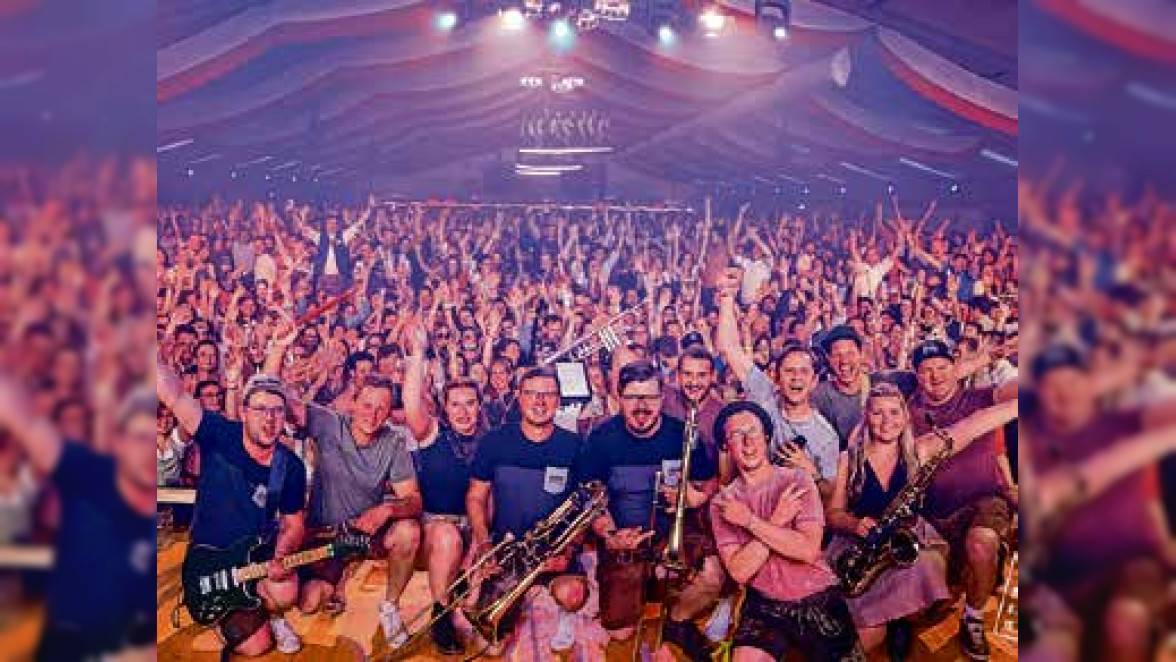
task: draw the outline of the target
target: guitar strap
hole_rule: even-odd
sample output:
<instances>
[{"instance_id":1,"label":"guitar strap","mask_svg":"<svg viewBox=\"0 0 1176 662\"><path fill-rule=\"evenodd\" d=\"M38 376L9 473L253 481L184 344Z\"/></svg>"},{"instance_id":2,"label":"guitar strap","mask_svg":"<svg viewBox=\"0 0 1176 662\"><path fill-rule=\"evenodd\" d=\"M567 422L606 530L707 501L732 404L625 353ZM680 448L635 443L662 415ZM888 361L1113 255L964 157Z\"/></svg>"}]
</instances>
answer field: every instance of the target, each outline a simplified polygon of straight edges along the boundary
<instances>
[{"instance_id":1,"label":"guitar strap","mask_svg":"<svg viewBox=\"0 0 1176 662\"><path fill-rule=\"evenodd\" d=\"M265 522L261 531L262 538L268 541L275 540L278 532L278 514L288 461L287 456L288 451L278 443L270 469L265 510Z\"/></svg>"}]
</instances>

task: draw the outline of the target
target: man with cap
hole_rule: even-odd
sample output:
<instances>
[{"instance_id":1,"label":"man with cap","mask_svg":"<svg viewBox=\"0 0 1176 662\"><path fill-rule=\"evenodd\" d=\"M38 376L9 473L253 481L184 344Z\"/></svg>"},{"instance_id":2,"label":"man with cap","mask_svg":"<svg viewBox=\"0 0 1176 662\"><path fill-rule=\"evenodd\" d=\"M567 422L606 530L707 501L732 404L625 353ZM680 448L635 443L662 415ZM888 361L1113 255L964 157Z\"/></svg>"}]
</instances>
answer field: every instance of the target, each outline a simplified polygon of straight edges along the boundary
<instances>
[{"instance_id":1,"label":"man with cap","mask_svg":"<svg viewBox=\"0 0 1176 662\"><path fill-rule=\"evenodd\" d=\"M297 455L278 441L287 413L286 396L278 378L264 374L256 374L247 382L242 399L243 422L232 421L201 408L197 400L183 390L179 376L165 364L157 360L157 393L160 401L175 414L179 425L200 448L202 461L192 521L190 549L198 544L226 548L247 537L265 536L274 543L274 559L268 563L269 575L257 584L263 607L231 613L218 624L228 650L246 656L261 656L276 644L279 651L290 655L301 649L301 640L281 614L293 606L298 596L298 576L282 566L281 560L301 549L305 531L306 468Z\"/></svg>"},{"instance_id":2,"label":"man with cap","mask_svg":"<svg viewBox=\"0 0 1176 662\"><path fill-rule=\"evenodd\" d=\"M987 660L989 652L984 633L983 609L995 588L1005 543L1011 529L1016 490L999 431L981 436L941 466L932 480L924 500L924 514L950 544L949 577L953 584L964 583L966 603L960 634L961 649L970 659ZM948 427L978 411L1018 397L1018 384L1014 381L988 388L963 388L951 347L941 340L928 340L915 347L911 360L920 384L909 402L915 435L924 435L936 427Z\"/></svg>"},{"instance_id":3,"label":"man with cap","mask_svg":"<svg viewBox=\"0 0 1176 662\"><path fill-rule=\"evenodd\" d=\"M1152 659L1157 608L1163 603L1165 576L1161 559L1171 563L1173 542L1169 533L1159 489L1159 467L1154 463L1119 479L1103 491L1095 492L1082 477L1084 467L1094 456L1103 457L1113 449L1123 449L1146 430L1172 429L1176 422L1176 407L1171 399L1143 409L1103 410L1098 404L1103 388L1090 370L1084 353L1072 346L1054 344L1035 357L1031 367L1035 406L1026 421L1025 430L1033 442L1025 445L1035 475L1064 472L1073 475L1080 496L1087 498L1043 544L1049 546L1050 563L1038 573L1043 583L1055 591L1082 622L1103 624L1089 635L1099 644L1094 654L1100 659Z\"/></svg>"}]
</instances>

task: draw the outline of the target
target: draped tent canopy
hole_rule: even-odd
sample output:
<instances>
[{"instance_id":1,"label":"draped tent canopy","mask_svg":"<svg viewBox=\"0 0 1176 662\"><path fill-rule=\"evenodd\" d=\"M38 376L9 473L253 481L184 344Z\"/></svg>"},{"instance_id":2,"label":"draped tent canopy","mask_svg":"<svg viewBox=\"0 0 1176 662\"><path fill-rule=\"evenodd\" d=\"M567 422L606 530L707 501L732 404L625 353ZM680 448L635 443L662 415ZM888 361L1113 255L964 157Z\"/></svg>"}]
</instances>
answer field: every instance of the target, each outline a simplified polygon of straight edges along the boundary
<instances>
[{"instance_id":1,"label":"draped tent canopy","mask_svg":"<svg viewBox=\"0 0 1176 662\"><path fill-rule=\"evenodd\" d=\"M665 48L647 27L628 21L577 34L573 47L555 50L539 24L513 35L501 33L493 16L470 21L445 34L432 28L436 3L407 0L243 2L160 0L158 20L157 97L161 179L190 186L193 179L259 178L281 165L282 176L313 178L325 184L437 194L461 194L440 185L445 168L512 158L519 145L520 116L539 102L519 79L549 70L583 78L586 84L564 103L608 113L610 185L638 172L659 191L694 192L716 185L753 182L784 188L845 189L873 197L891 181L936 195L956 181L981 202L1011 197L1017 139L1016 2L985 2L984 17L971 21L967 1L794 2L788 39L777 42L756 29L751 2L730 0L721 6L734 25L719 39L684 38Z\"/></svg>"}]
</instances>

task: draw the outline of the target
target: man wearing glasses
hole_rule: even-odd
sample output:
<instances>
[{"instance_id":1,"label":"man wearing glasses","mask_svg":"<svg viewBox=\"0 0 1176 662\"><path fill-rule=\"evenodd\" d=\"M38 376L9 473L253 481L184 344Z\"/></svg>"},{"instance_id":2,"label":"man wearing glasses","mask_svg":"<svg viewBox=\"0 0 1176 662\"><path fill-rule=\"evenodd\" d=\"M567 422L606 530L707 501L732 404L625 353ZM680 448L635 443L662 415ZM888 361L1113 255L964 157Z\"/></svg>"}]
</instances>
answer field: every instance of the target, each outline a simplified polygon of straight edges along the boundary
<instances>
[{"instance_id":1,"label":"man wearing glasses","mask_svg":"<svg viewBox=\"0 0 1176 662\"><path fill-rule=\"evenodd\" d=\"M618 389L621 414L606 421L590 435L582 466L584 480L600 480L608 486L609 512L593 522L593 531L600 537L602 552L598 572L601 623L615 643L632 639L644 610L644 587L655 552L664 546L671 524L671 515L659 508L654 515L656 474L660 471L665 479L661 489L666 503L673 503L682 469L684 422L662 414L663 387L659 370L650 361L640 360L625 365L618 374ZM665 638L677 644L690 660L707 658L709 643L691 620L716 603L725 579L696 511L687 514L686 541L687 559L698 574L673 601L664 630ZM700 509L717 489L715 464L699 439L692 449L687 502L689 509Z\"/></svg>"},{"instance_id":2,"label":"man wearing glasses","mask_svg":"<svg viewBox=\"0 0 1176 662\"><path fill-rule=\"evenodd\" d=\"M230 651L247 656L262 656L277 644L279 652L291 654L301 649L301 640L281 614L293 606L298 596L298 575L282 566L279 560L300 550L305 530L306 467L296 454L278 442L287 414L286 396L279 379L265 374L253 375L243 391L243 421L231 421L216 412L206 411L196 399L183 390L179 376L169 367L157 361L157 392L159 400L174 413L181 429L189 434L201 450L201 465L191 530L191 544L226 548L248 536L266 535L274 542L274 560L269 563L269 575L258 584L258 593L264 602L261 608L234 612L220 622L220 631ZM270 476L276 462L284 468L282 476Z\"/></svg>"},{"instance_id":3,"label":"man wearing glasses","mask_svg":"<svg viewBox=\"0 0 1176 662\"><path fill-rule=\"evenodd\" d=\"M471 468L471 481L466 497L466 508L471 530L471 543L466 562L467 567L509 534L518 540L568 498L580 481L575 469L581 454L581 439L577 436L555 426L555 415L560 403L560 393L556 373L550 367L536 367L525 371L519 379L518 398L521 421L504 425L486 434L479 443ZM567 555L550 563L547 585L559 609L557 632L549 642L555 652L570 650L575 642L575 613L581 609L588 595L587 583L582 570L572 564L574 545ZM503 631L512 631L517 621L517 612L503 620ZM506 648L507 638L496 648ZM501 654L501 649L489 654Z\"/></svg>"}]
</instances>

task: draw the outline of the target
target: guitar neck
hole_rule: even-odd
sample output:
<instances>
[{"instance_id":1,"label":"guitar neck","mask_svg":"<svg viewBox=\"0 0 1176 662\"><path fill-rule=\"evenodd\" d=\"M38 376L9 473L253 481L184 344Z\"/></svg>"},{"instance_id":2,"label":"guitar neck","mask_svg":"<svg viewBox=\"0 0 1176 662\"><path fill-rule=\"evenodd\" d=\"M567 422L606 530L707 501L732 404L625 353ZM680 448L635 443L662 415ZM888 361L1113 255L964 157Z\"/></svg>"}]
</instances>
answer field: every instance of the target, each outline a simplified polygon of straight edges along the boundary
<instances>
[{"instance_id":1,"label":"guitar neck","mask_svg":"<svg viewBox=\"0 0 1176 662\"><path fill-rule=\"evenodd\" d=\"M291 569L333 557L333 546L329 544L320 547L295 553L284 558L282 564L284 568ZM236 573L239 581L246 581L264 578L268 575L268 563L254 563L238 569Z\"/></svg>"}]
</instances>

